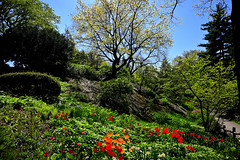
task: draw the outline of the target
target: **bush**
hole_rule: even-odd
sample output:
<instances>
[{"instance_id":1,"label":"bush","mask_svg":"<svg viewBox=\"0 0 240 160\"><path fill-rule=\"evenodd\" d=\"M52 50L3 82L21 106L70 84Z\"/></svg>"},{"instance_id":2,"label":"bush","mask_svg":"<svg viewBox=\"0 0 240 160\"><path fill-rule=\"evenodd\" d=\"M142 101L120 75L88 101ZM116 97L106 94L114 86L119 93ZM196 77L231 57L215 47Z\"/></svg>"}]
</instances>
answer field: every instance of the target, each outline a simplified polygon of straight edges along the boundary
<instances>
[{"instance_id":1,"label":"bush","mask_svg":"<svg viewBox=\"0 0 240 160\"><path fill-rule=\"evenodd\" d=\"M100 66L99 69L99 74L102 80L106 78L111 75L111 65L108 64L104 64Z\"/></svg>"},{"instance_id":2,"label":"bush","mask_svg":"<svg viewBox=\"0 0 240 160\"><path fill-rule=\"evenodd\" d=\"M129 80L128 79L124 79L116 78L118 79L113 79L108 81L102 82L100 82L100 89L101 91L99 95L98 96L100 103L100 105L108 107L110 107L117 110L122 113L124 112L128 112L126 109L126 107L128 103L127 98L128 94L130 94L133 92L133 88L131 84L129 84Z\"/></svg>"},{"instance_id":3,"label":"bush","mask_svg":"<svg viewBox=\"0 0 240 160\"><path fill-rule=\"evenodd\" d=\"M72 63L69 65L69 69L68 69L72 74L73 77L81 78L84 77L90 80L99 80L99 76L97 72L93 67L86 65L81 65Z\"/></svg>"},{"instance_id":4,"label":"bush","mask_svg":"<svg viewBox=\"0 0 240 160\"><path fill-rule=\"evenodd\" d=\"M61 91L61 87L57 80L54 78L46 74L39 73L33 72L23 72L21 73L12 73L4 74L0 76L0 90L16 96L28 96L45 97L45 98L52 97L58 97Z\"/></svg>"}]
</instances>

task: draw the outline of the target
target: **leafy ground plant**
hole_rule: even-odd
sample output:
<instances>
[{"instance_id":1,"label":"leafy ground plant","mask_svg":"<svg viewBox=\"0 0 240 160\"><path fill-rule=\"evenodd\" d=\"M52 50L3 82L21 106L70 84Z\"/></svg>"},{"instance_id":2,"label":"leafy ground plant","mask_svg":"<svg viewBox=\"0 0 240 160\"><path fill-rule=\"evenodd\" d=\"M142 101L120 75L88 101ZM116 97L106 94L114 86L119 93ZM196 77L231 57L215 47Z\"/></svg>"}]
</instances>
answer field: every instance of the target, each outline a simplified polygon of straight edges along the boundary
<instances>
[{"instance_id":1,"label":"leafy ground plant","mask_svg":"<svg viewBox=\"0 0 240 160\"><path fill-rule=\"evenodd\" d=\"M44 102L27 97L19 99L7 96L0 96L1 107L0 118L1 127L0 136L0 159L82 159L89 159L93 160L106 159L140 159L138 160L159 159L238 159L240 153L239 149L240 143L237 139L223 137L205 132L203 128L199 127L196 123L175 114L168 113L167 115L170 119L164 124L153 122L151 123L139 120L130 115L124 114L120 115L116 112L88 103L79 102L72 97L62 95L56 104L47 104ZM13 108L17 104L21 106L18 108Z\"/></svg>"}]
</instances>

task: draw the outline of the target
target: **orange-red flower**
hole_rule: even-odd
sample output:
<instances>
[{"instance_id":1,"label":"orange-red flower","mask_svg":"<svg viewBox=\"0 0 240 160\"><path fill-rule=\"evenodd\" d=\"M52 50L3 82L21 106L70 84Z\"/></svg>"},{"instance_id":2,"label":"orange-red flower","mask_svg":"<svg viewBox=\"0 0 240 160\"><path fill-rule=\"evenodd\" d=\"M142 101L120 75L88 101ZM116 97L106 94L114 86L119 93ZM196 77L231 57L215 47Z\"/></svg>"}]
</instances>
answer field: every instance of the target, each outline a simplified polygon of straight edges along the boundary
<instances>
[{"instance_id":1,"label":"orange-red flower","mask_svg":"<svg viewBox=\"0 0 240 160\"><path fill-rule=\"evenodd\" d=\"M108 135L108 137L111 137L113 134L109 132Z\"/></svg>"},{"instance_id":2,"label":"orange-red flower","mask_svg":"<svg viewBox=\"0 0 240 160\"><path fill-rule=\"evenodd\" d=\"M126 135L125 134L124 139L129 139L129 137L130 136Z\"/></svg>"},{"instance_id":3,"label":"orange-red flower","mask_svg":"<svg viewBox=\"0 0 240 160\"><path fill-rule=\"evenodd\" d=\"M100 147L103 145L101 144L103 143L99 142L96 144Z\"/></svg>"}]
</instances>

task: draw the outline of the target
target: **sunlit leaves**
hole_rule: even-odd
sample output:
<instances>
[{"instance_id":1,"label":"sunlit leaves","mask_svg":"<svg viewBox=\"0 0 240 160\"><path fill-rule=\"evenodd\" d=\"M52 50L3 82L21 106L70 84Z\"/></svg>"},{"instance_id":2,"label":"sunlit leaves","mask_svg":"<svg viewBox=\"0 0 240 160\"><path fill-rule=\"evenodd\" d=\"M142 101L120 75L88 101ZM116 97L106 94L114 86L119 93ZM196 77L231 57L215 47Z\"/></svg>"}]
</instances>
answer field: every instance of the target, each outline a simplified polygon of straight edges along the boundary
<instances>
[{"instance_id":1,"label":"sunlit leaves","mask_svg":"<svg viewBox=\"0 0 240 160\"><path fill-rule=\"evenodd\" d=\"M131 0L113 0L109 1L105 0L101 0L95 1L92 5L88 6L80 0L78 2L78 13L73 18L77 32L76 38L79 40L79 43L100 51L105 58L112 62L114 61L119 64L120 60L124 67L133 57L136 63L140 61L134 57L138 55L147 59L159 54L158 50L171 44L169 32L171 19L170 18L170 14L165 13L169 6L162 6L157 4L156 1L140 0L135 1Z\"/></svg>"}]
</instances>

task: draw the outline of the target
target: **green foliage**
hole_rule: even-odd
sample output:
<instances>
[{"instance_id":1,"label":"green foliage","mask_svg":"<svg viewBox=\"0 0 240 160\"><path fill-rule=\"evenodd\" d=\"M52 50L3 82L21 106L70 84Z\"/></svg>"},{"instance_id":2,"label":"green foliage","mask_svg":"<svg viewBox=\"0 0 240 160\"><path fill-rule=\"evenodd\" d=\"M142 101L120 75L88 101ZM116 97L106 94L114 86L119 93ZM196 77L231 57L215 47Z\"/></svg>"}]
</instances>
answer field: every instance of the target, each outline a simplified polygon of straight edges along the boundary
<instances>
[{"instance_id":1,"label":"green foliage","mask_svg":"<svg viewBox=\"0 0 240 160\"><path fill-rule=\"evenodd\" d=\"M102 107L90 104L79 102L74 98L67 94L62 94L58 102L52 105L48 105L45 103L29 97L23 97L19 98L7 96L0 96L0 103L3 107L0 110L0 120L1 124L0 131L0 159L88 159L101 159L106 157L113 158L106 152L106 141L103 137L113 140L119 140L120 137L126 144L118 144L112 141L111 145L121 146L125 153L120 154L116 149L112 148L111 152L115 153L117 158L121 155L125 159L140 159L144 160L151 159L155 160L159 159L190 159L194 158L201 159L227 159L237 159L239 154L239 143L236 139L226 138L222 141L218 139L222 138L206 132L194 122L177 114L169 113L156 113L158 119L169 118L165 124L155 122L151 123L143 121L139 121L134 117L130 115L117 113ZM179 143L176 138L172 138L171 135L176 129L185 133L179 135L183 137L183 142ZM13 104L22 104L22 109L13 110ZM196 151L187 150L187 146L193 147ZM169 133L162 133L168 127ZM101 147L105 147L105 152L101 152ZM189 134L195 134L195 138ZM102 142L100 148L98 142ZM94 154L94 148L98 150ZM50 115L46 119L45 115ZM199 134L201 138L196 138ZM213 136L215 140L211 142ZM206 136L206 140L202 139Z\"/></svg>"},{"instance_id":2,"label":"green foliage","mask_svg":"<svg viewBox=\"0 0 240 160\"><path fill-rule=\"evenodd\" d=\"M199 58L196 53L188 55L186 58L178 58L175 65L178 72L179 77L181 77L182 81L191 92L191 94L195 97L195 101L197 102L200 107L202 115L202 120L206 130L209 130L212 120L210 117L210 114L219 114L221 115L236 105L238 100L237 93L237 84L234 75L233 71L234 65L233 63L226 67L224 66L222 61L220 61L213 66L209 66L209 59ZM203 117L206 113L206 118Z\"/></svg>"},{"instance_id":3,"label":"green foliage","mask_svg":"<svg viewBox=\"0 0 240 160\"><path fill-rule=\"evenodd\" d=\"M113 79L108 81L102 82L100 82L100 89L99 100L101 105L110 107L111 108L115 109L121 113L124 112L128 112L127 107L128 102L127 100L127 96L133 92L133 88L131 84L129 84L129 80L125 78L116 78L118 79Z\"/></svg>"},{"instance_id":4,"label":"green foliage","mask_svg":"<svg viewBox=\"0 0 240 160\"><path fill-rule=\"evenodd\" d=\"M93 52L90 52L86 53L86 52L82 50L83 51L77 51L79 50L75 49L71 62L72 63L83 65L88 65L94 68L98 69L103 63L104 62L102 58L97 54Z\"/></svg>"},{"instance_id":5,"label":"green foliage","mask_svg":"<svg viewBox=\"0 0 240 160\"><path fill-rule=\"evenodd\" d=\"M47 73L60 77L65 77L67 74L67 62L71 59L74 47L74 43L69 40L64 35L53 29L45 28L41 28L37 26L24 26L26 27L17 28L8 32L0 37L0 40L3 45L2 49L2 53L5 55L4 62L10 60L14 62L14 69L18 71L33 71Z\"/></svg>"},{"instance_id":6,"label":"green foliage","mask_svg":"<svg viewBox=\"0 0 240 160\"><path fill-rule=\"evenodd\" d=\"M41 26L43 28L54 28L53 24L54 25L60 21L60 17L55 15L53 12L52 8L49 7L49 5L39 0L30 0L32 1L26 0L5 0L3 1L1 0L0 6L1 10L0 19L0 35L1 35L8 29L12 29L27 25Z\"/></svg>"},{"instance_id":7,"label":"green foliage","mask_svg":"<svg viewBox=\"0 0 240 160\"><path fill-rule=\"evenodd\" d=\"M98 72L99 72L100 77L101 75L101 79L106 79L110 74L111 76L111 65L107 64L102 64L99 68Z\"/></svg>"},{"instance_id":8,"label":"green foliage","mask_svg":"<svg viewBox=\"0 0 240 160\"><path fill-rule=\"evenodd\" d=\"M83 77L88 79L91 80L99 80L99 76L97 71L92 67L87 65L81 65L73 63L72 63L70 64L69 65L69 69L68 69L71 73L73 77L75 77L79 79L83 78Z\"/></svg>"},{"instance_id":9,"label":"green foliage","mask_svg":"<svg viewBox=\"0 0 240 160\"><path fill-rule=\"evenodd\" d=\"M161 124L169 124L171 119L166 112L154 112L153 114L153 118L156 123Z\"/></svg>"},{"instance_id":10,"label":"green foliage","mask_svg":"<svg viewBox=\"0 0 240 160\"><path fill-rule=\"evenodd\" d=\"M34 96L46 98L51 97L58 97L61 91L61 87L57 80L54 78L46 74L31 72L23 72L21 73L11 73L5 74L0 76L0 90L4 90L3 91L14 95L21 96Z\"/></svg>"},{"instance_id":11,"label":"green foliage","mask_svg":"<svg viewBox=\"0 0 240 160\"><path fill-rule=\"evenodd\" d=\"M198 46L205 47L207 51L199 54L199 56L204 57L205 57L209 56L210 64L212 65L216 63L220 60L222 60L226 66L230 64L231 63L232 55L232 44L233 46L232 37L232 33L233 31L231 21L231 16L227 14L226 10L227 6L223 4L220 3L216 5L216 9L211 15L212 20L211 21L207 23L202 25L204 27L201 29L209 32L205 35L204 39L208 41L208 43L206 44L201 44Z\"/></svg>"}]
</instances>

